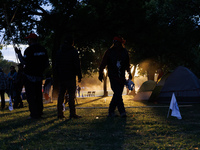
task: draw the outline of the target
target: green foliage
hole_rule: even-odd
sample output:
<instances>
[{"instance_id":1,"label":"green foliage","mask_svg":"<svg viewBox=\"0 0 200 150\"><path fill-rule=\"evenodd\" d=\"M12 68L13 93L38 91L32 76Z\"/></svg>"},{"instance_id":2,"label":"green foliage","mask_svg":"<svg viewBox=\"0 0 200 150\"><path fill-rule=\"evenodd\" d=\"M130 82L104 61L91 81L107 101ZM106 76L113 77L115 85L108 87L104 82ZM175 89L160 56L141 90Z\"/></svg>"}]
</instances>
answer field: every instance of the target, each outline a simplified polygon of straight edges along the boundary
<instances>
[{"instance_id":1,"label":"green foliage","mask_svg":"<svg viewBox=\"0 0 200 150\"><path fill-rule=\"evenodd\" d=\"M162 68L163 66L168 69L173 69L180 65L187 67L193 71L196 75L200 76L199 35L200 37L199 22L199 10L200 2L191 0L126 0L122 1L110 0L103 0L99 1L93 0L85 0L81 1L73 0L30 0L29 3L23 0L17 1L3 1L4 5L0 5L0 15L2 19L0 22L0 29L6 28L6 35L5 39L9 40L10 36L8 30L5 19L5 11L10 21L17 9L17 12L13 22L10 27L16 43L24 43L24 37L31 31L37 31L40 37L40 41L48 50L53 66L55 59L55 55L66 34L71 33L75 38L75 44L80 53L81 61L84 73L96 72L104 52L107 49L112 45L112 38L117 35L123 35L127 41L126 46L130 53L131 63L135 64L141 64L145 61L152 60L147 71L154 71L158 68ZM49 10L44 10L44 5L53 7Z\"/></svg>"},{"instance_id":2,"label":"green foliage","mask_svg":"<svg viewBox=\"0 0 200 150\"><path fill-rule=\"evenodd\" d=\"M0 58L0 67L3 69L4 73L8 74L10 71L10 66L15 66L17 70L17 64L14 62L9 61L5 60L2 58Z\"/></svg>"}]
</instances>

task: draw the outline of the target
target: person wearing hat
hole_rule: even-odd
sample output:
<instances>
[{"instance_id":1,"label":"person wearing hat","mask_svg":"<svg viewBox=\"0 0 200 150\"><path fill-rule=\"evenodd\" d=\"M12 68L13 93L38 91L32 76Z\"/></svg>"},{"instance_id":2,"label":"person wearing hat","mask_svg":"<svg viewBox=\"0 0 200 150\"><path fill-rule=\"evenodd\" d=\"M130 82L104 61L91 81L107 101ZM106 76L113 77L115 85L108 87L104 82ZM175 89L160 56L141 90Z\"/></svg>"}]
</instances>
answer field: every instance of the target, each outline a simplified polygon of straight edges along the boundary
<instances>
[{"instance_id":1,"label":"person wearing hat","mask_svg":"<svg viewBox=\"0 0 200 150\"><path fill-rule=\"evenodd\" d=\"M36 119L41 118L41 117L43 113L43 107L42 88L43 71L49 66L49 62L47 54L47 50L37 42L38 38L37 34L32 33L28 36L24 38L28 40L29 47L25 49L24 54L24 56L22 56L21 51L17 48L15 48L15 51L18 55L18 57L21 63L25 66L24 69L24 73L25 77L24 79L26 94L30 112L30 119Z\"/></svg>"},{"instance_id":2,"label":"person wearing hat","mask_svg":"<svg viewBox=\"0 0 200 150\"><path fill-rule=\"evenodd\" d=\"M2 68L0 66L0 88L1 102L1 109L3 110L5 107L5 94L7 87L7 75L4 73Z\"/></svg>"},{"instance_id":3,"label":"person wearing hat","mask_svg":"<svg viewBox=\"0 0 200 150\"><path fill-rule=\"evenodd\" d=\"M133 78L132 77L130 73L130 67L128 51L124 48L125 41L122 37L118 36L117 36L113 38L113 46L105 52L101 64L99 68L99 79L102 83L103 77L103 71L107 65L108 72L108 76L110 80L111 88L114 94L113 95L111 102L110 101L108 116L110 117L114 117L115 115L116 117L115 112L116 107L117 107L121 117L126 117L126 113L122 97L122 95L125 83L126 83L125 76L125 72L126 70L129 74L129 79Z\"/></svg>"}]
</instances>

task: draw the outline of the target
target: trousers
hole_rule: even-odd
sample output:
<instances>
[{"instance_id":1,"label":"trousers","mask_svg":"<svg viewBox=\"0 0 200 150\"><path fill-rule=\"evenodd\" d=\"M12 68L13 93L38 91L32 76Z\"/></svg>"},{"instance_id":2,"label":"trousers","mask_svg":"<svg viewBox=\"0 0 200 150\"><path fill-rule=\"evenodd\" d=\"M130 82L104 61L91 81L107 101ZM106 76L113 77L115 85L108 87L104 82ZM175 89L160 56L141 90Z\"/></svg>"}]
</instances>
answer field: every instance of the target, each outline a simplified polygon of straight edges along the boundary
<instances>
[{"instance_id":1,"label":"trousers","mask_svg":"<svg viewBox=\"0 0 200 150\"><path fill-rule=\"evenodd\" d=\"M63 104L66 91L68 92L69 96L69 102L70 116L74 116L76 114L75 105L75 100L76 84L76 80L74 79L75 80L60 81L60 86L58 98L57 109L58 113L58 117L64 116L63 109Z\"/></svg>"},{"instance_id":2,"label":"trousers","mask_svg":"<svg viewBox=\"0 0 200 150\"><path fill-rule=\"evenodd\" d=\"M25 78L25 89L26 91L27 101L29 105L30 116L34 118L40 118L43 113L43 106L42 89L42 81L35 81L33 82L31 81L27 78Z\"/></svg>"},{"instance_id":3,"label":"trousers","mask_svg":"<svg viewBox=\"0 0 200 150\"><path fill-rule=\"evenodd\" d=\"M5 97L4 93L5 95L5 90L0 90L1 100L1 108L4 109L5 107Z\"/></svg>"},{"instance_id":4,"label":"trousers","mask_svg":"<svg viewBox=\"0 0 200 150\"><path fill-rule=\"evenodd\" d=\"M117 107L120 114L121 114L125 113L125 109L122 97L123 90L124 88L124 84L118 80L114 78L111 78L110 76L110 80L111 88L113 92L114 93L109 106L109 114L115 113L114 112L116 108Z\"/></svg>"}]
</instances>

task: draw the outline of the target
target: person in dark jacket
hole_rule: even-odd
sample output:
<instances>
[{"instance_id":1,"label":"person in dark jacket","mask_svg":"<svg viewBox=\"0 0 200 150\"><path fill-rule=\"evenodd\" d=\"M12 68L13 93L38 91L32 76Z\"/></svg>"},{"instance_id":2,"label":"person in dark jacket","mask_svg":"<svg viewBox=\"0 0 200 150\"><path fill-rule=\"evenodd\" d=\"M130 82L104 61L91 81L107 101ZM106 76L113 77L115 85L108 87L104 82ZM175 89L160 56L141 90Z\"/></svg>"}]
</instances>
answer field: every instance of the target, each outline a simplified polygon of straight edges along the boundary
<instances>
[{"instance_id":1,"label":"person in dark jacket","mask_svg":"<svg viewBox=\"0 0 200 150\"><path fill-rule=\"evenodd\" d=\"M15 103L16 99L16 89L15 84L17 76L17 72L16 71L15 66L10 66L10 72L8 74L8 94L11 99L11 101Z\"/></svg>"},{"instance_id":2,"label":"person in dark jacket","mask_svg":"<svg viewBox=\"0 0 200 150\"><path fill-rule=\"evenodd\" d=\"M68 35L67 36L63 45L62 44L60 50L58 50L56 60L56 68L60 84L60 88L59 93L57 106L58 116L59 119L65 118L63 111L63 104L66 91L66 89L69 95L69 103L70 115L70 119L73 118L78 118L82 117L76 114L75 103L76 82L76 76L78 76L78 82L81 82L82 76L80 64L80 62L77 50L73 47L73 40L72 36Z\"/></svg>"},{"instance_id":3,"label":"person in dark jacket","mask_svg":"<svg viewBox=\"0 0 200 150\"><path fill-rule=\"evenodd\" d=\"M111 88L114 93L111 101L109 107L109 111L108 115L109 117L113 117L115 116L115 112L116 106L121 116L122 117L126 117L126 113L123 101L122 96L123 91L126 80L125 79L125 72L126 70L129 74L129 78L131 79L130 69L129 56L127 51L124 47L123 49L123 44L125 44L125 40L122 39L124 38L118 37L114 37L113 42L113 46L104 53L103 59L99 68L99 80L102 81L103 79L103 71L106 66L107 66L108 72L108 76L110 80Z\"/></svg>"},{"instance_id":4,"label":"person in dark jacket","mask_svg":"<svg viewBox=\"0 0 200 150\"><path fill-rule=\"evenodd\" d=\"M24 69L25 78L24 78L26 94L30 112L30 118L36 119L40 118L43 113L43 107L42 88L43 71L49 66L49 62L47 52L47 50L37 42L38 37L36 34L32 33L26 38L28 41L29 46L24 52L24 56L22 56L21 52L19 49L15 48L15 52L17 53L21 63L25 66Z\"/></svg>"},{"instance_id":5,"label":"person in dark jacket","mask_svg":"<svg viewBox=\"0 0 200 150\"><path fill-rule=\"evenodd\" d=\"M7 89L7 75L4 73L2 68L0 66L0 88L1 102L1 109L3 110L5 107L5 93Z\"/></svg>"},{"instance_id":6,"label":"person in dark jacket","mask_svg":"<svg viewBox=\"0 0 200 150\"><path fill-rule=\"evenodd\" d=\"M23 104L21 96L21 94L24 84L24 77L23 64L19 63L21 64L16 65L18 66L18 70L15 82L14 83L15 85L16 95L14 103L13 108L23 108Z\"/></svg>"}]
</instances>

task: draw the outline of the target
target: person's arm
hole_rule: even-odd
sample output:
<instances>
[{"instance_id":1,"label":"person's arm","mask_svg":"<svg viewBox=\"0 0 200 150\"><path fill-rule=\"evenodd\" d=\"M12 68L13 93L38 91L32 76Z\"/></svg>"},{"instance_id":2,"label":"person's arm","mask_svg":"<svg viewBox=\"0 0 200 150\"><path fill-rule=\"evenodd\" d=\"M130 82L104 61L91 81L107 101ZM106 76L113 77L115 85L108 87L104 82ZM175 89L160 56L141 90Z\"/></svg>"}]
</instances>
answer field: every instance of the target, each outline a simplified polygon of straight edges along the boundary
<instances>
[{"instance_id":1,"label":"person's arm","mask_svg":"<svg viewBox=\"0 0 200 150\"><path fill-rule=\"evenodd\" d=\"M15 52L17 53L18 57L18 58L23 65L27 64L26 63L23 56L22 57L21 50L19 50L16 46L15 48Z\"/></svg>"}]
</instances>

